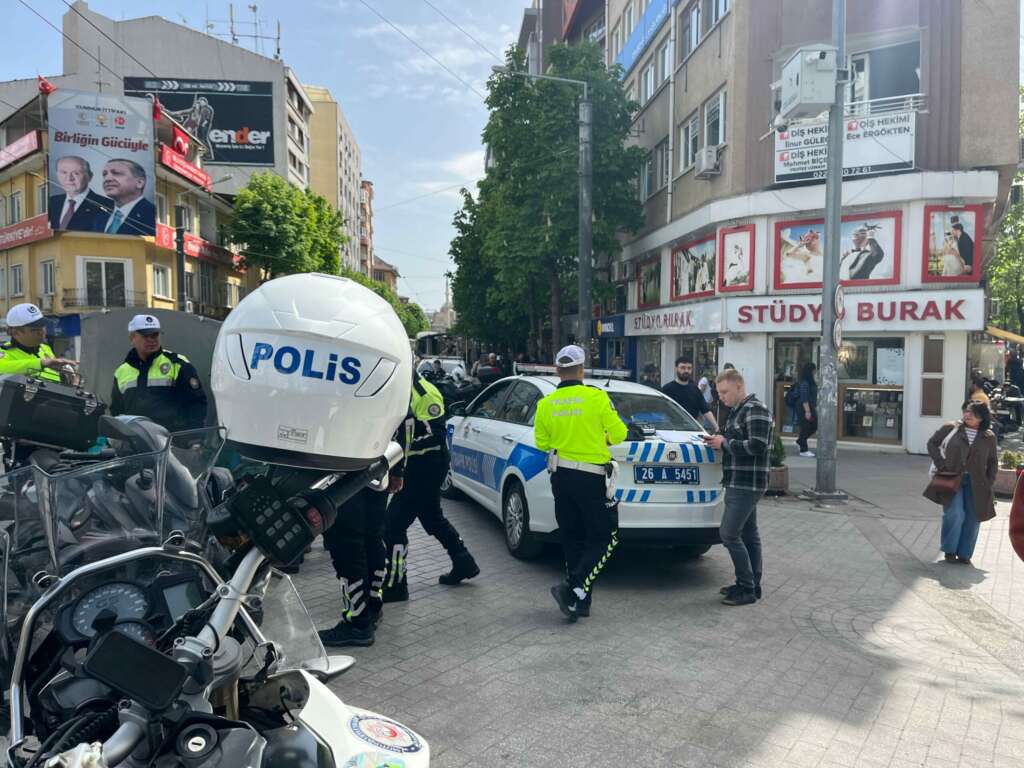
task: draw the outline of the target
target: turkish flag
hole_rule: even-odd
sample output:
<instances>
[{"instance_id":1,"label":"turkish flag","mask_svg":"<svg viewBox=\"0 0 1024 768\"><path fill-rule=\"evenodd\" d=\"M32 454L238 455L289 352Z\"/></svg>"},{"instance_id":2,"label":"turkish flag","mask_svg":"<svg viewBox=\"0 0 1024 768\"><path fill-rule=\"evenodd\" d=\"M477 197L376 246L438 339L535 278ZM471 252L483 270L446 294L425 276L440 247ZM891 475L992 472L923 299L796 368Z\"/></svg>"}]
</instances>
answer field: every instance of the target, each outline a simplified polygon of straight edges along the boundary
<instances>
[{"instance_id":1,"label":"turkish flag","mask_svg":"<svg viewBox=\"0 0 1024 768\"><path fill-rule=\"evenodd\" d=\"M153 121L159 122L162 118L162 106L160 102L158 97L154 96L153 103Z\"/></svg>"},{"instance_id":2,"label":"turkish flag","mask_svg":"<svg viewBox=\"0 0 1024 768\"><path fill-rule=\"evenodd\" d=\"M177 153L183 156L187 156L190 148L190 138L188 134L177 126L173 126L173 132L172 149Z\"/></svg>"},{"instance_id":3,"label":"turkish flag","mask_svg":"<svg viewBox=\"0 0 1024 768\"><path fill-rule=\"evenodd\" d=\"M1009 536L1011 543L1019 558L1024 560L1024 483L1020 482L1018 477L1011 506L1009 525Z\"/></svg>"},{"instance_id":4,"label":"turkish flag","mask_svg":"<svg viewBox=\"0 0 1024 768\"><path fill-rule=\"evenodd\" d=\"M40 75L37 75L39 92L44 95L48 95L57 90L57 87L52 84L44 77Z\"/></svg>"}]
</instances>

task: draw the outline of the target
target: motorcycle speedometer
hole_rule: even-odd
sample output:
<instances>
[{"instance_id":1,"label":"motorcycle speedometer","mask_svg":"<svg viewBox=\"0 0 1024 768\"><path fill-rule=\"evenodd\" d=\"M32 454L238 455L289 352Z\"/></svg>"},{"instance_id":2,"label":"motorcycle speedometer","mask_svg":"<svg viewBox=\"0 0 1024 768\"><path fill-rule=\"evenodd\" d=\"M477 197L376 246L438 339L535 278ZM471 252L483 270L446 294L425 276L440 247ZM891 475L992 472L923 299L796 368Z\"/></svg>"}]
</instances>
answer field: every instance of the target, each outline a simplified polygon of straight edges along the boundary
<instances>
[{"instance_id":1,"label":"motorcycle speedometer","mask_svg":"<svg viewBox=\"0 0 1024 768\"><path fill-rule=\"evenodd\" d=\"M115 613L117 622L142 620L150 607L142 589L133 584L125 582L113 582L96 587L81 597L75 606L72 617L73 628L82 636L91 638L96 634L93 624L97 616L105 609Z\"/></svg>"}]
</instances>

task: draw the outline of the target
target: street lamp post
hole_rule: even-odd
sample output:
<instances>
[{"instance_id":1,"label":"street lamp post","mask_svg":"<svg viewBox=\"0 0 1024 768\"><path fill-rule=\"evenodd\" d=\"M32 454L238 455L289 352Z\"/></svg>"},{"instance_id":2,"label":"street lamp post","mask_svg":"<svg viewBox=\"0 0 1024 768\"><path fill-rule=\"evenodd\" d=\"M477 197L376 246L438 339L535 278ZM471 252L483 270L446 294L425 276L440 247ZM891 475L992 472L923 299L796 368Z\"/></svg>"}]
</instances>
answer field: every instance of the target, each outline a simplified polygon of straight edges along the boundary
<instances>
[{"instance_id":1,"label":"street lamp post","mask_svg":"<svg viewBox=\"0 0 1024 768\"><path fill-rule=\"evenodd\" d=\"M495 66L491 68L495 73L524 77L529 79L548 80L582 86L582 98L579 103L579 202L578 293L578 343L589 355L590 347L591 285L593 223L592 200L592 133L593 121L592 104L589 98L589 87L586 81L514 70L504 66ZM554 340L556 348L559 341Z\"/></svg>"}]
</instances>

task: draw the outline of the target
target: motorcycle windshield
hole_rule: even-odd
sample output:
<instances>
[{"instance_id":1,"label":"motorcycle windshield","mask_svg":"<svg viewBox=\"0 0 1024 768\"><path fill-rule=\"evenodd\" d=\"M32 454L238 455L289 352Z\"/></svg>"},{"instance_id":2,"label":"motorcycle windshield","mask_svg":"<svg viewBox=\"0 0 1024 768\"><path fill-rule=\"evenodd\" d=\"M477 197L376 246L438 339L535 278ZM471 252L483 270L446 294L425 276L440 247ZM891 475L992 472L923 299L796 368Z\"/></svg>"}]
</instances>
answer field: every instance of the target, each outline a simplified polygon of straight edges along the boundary
<instances>
[{"instance_id":1,"label":"motorcycle windshield","mask_svg":"<svg viewBox=\"0 0 1024 768\"><path fill-rule=\"evenodd\" d=\"M224 439L221 429L213 428L172 434L160 450L119 457L104 462L73 465L55 453L42 455L35 464L0 476L0 581L2 585L2 626L5 631L3 652L7 653L28 610L51 583L75 569L139 547L159 545L177 530L194 541L203 540L207 508L200 502L199 486L213 466Z\"/></svg>"},{"instance_id":2,"label":"motorcycle windshield","mask_svg":"<svg viewBox=\"0 0 1024 768\"><path fill-rule=\"evenodd\" d=\"M319 637L316 627L290 577L276 570L271 570L263 584L257 587L254 591L261 594L261 629L264 635L275 643L280 653L278 670L303 669L313 671L327 671L327 655Z\"/></svg>"}]
</instances>

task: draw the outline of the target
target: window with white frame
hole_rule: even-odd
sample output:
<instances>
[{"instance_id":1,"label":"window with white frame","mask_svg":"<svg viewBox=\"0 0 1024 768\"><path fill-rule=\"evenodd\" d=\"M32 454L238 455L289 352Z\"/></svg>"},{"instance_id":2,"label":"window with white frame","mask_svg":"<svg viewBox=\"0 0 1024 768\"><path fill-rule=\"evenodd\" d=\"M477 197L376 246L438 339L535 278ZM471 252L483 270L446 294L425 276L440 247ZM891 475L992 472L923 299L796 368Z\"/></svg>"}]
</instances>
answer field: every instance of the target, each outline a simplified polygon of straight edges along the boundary
<instances>
[{"instance_id":1,"label":"window with white frame","mask_svg":"<svg viewBox=\"0 0 1024 768\"><path fill-rule=\"evenodd\" d=\"M632 102L636 102L636 82L634 81L629 84L627 88L627 101Z\"/></svg>"},{"instance_id":2,"label":"window with white frame","mask_svg":"<svg viewBox=\"0 0 1024 768\"><path fill-rule=\"evenodd\" d=\"M657 59L659 63L658 84L664 83L670 77L672 69L671 48L669 40L666 40L660 48L658 54Z\"/></svg>"},{"instance_id":3,"label":"window with white frame","mask_svg":"<svg viewBox=\"0 0 1024 768\"><path fill-rule=\"evenodd\" d=\"M716 147L725 143L726 95L724 90L704 104L704 147Z\"/></svg>"},{"instance_id":4,"label":"window with white frame","mask_svg":"<svg viewBox=\"0 0 1024 768\"><path fill-rule=\"evenodd\" d=\"M21 221L23 212L22 203L22 196L21 192L15 192L10 195L8 200L9 206L8 224L14 224Z\"/></svg>"},{"instance_id":5,"label":"window with white frame","mask_svg":"<svg viewBox=\"0 0 1024 768\"><path fill-rule=\"evenodd\" d=\"M700 122L699 113L695 113L680 126L680 171L686 171L694 165L699 146Z\"/></svg>"},{"instance_id":6,"label":"window with white frame","mask_svg":"<svg viewBox=\"0 0 1024 768\"><path fill-rule=\"evenodd\" d=\"M55 293L55 263L52 259L40 263L40 279L41 295L45 297L52 297Z\"/></svg>"},{"instance_id":7,"label":"window with white frame","mask_svg":"<svg viewBox=\"0 0 1024 768\"><path fill-rule=\"evenodd\" d=\"M655 89L655 61L652 59L643 70L641 78L641 103L646 104L653 96Z\"/></svg>"},{"instance_id":8,"label":"window with white frame","mask_svg":"<svg viewBox=\"0 0 1024 768\"><path fill-rule=\"evenodd\" d=\"M11 296L24 296L23 265L18 264L10 266L10 286Z\"/></svg>"},{"instance_id":9,"label":"window with white frame","mask_svg":"<svg viewBox=\"0 0 1024 768\"><path fill-rule=\"evenodd\" d=\"M39 215L48 211L48 201L47 186L46 181L37 185L36 191L37 193L35 214Z\"/></svg>"},{"instance_id":10,"label":"window with white frame","mask_svg":"<svg viewBox=\"0 0 1024 768\"><path fill-rule=\"evenodd\" d=\"M624 39L628 40L634 29L635 23L635 15L633 2L631 2L626 7L623 13L623 25Z\"/></svg>"},{"instance_id":11,"label":"window with white frame","mask_svg":"<svg viewBox=\"0 0 1024 768\"><path fill-rule=\"evenodd\" d=\"M168 298L172 298L171 287L171 271L169 267L158 265L153 265L153 292L154 296Z\"/></svg>"},{"instance_id":12,"label":"window with white frame","mask_svg":"<svg viewBox=\"0 0 1024 768\"><path fill-rule=\"evenodd\" d=\"M639 183L640 200L645 201L649 198L653 191L652 187L653 183L653 159L649 156L643 163L641 167Z\"/></svg>"},{"instance_id":13,"label":"window with white frame","mask_svg":"<svg viewBox=\"0 0 1024 768\"><path fill-rule=\"evenodd\" d=\"M156 206L156 218L158 223L168 224L167 199L165 195L160 193L155 194Z\"/></svg>"},{"instance_id":14,"label":"window with white frame","mask_svg":"<svg viewBox=\"0 0 1024 768\"><path fill-rule=\"evenodd\" d=\"M696 2L689 10L689 24L688 22L689 31L687 43L689 47L687 53L691 52L698 47L702 36L701 19L701 10L700 3Z\"/></svg>"},{"instance_id":15,"label":"window with white frame","mask_svg":"<svg viewBox=\"0 0 1024 768\"><path fill-rule=\"evenodd\" d=\"M227 280L224 285L224 299L226 307L231 308L235 306L238 302L238 290L239 286Z\"/></svg>"},{"instance_id":16,"label":"window with white frame","mask_svg":"<svg viewBox=\"0 0 1024 768\"><path fill-rule=\"evenodd\" d=\"M703 0L703 9L704 21L707 26L708 31L714 27L729 10L729 0Z\"/></svg>"},{"instance_id":17,"label":"window with white frame","mask_svg":"<svg viewBox=\"0 0 1024 768\"><path fill-rule=\"evenodd\" d=\"M95 307L122 307L131 306L128 300L127 285L127 268L130 262L116 260L84 259L85 295L86 306Z\"/></svg>"},{"instance_id":18,"label":"window with white frame","mask_svg":"<svg viewBox=\"0 0 1024 768\"><path fill-rule=\"evenodd\" d=\"M671 176L671 164L668 138L666 137L655 147L654 154L654 171L656 175L654 187L655 191L665 188L669 183Z\"/></svg>"},{"instance_id":19,"label":"window with white frame","mask_svg":"<svg viewBox=\"0 0 1024 768\"><path fill-rule=\"evenodd\" d=\"M0 195L0 227L7 225L7 213L6 198L2 195Z\"/></svg>"}]
</instances>

